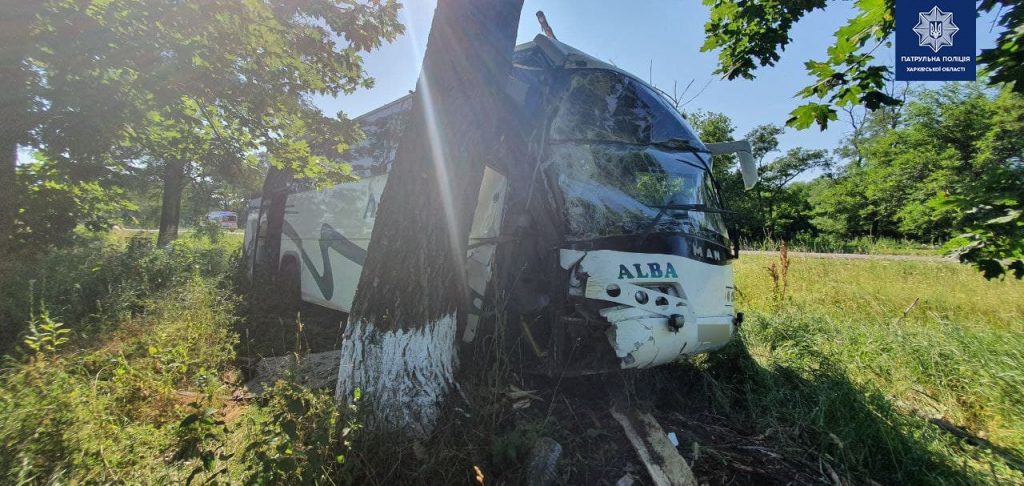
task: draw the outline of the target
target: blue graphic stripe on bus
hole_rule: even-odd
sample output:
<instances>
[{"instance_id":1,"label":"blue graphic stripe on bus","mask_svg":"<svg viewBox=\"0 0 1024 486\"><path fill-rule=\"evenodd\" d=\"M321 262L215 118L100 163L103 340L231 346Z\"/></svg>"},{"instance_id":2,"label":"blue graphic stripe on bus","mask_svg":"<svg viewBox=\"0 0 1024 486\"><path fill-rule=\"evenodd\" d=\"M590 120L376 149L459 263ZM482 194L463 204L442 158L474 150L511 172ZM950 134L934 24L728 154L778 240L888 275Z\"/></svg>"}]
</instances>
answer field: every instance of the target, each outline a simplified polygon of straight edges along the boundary
<instances>
[{"instance_id":1,"label":"blue graphic stripe on bus","mask_svg":"<svg viewBox=\"0 0 1024 486\"><path fill-rule=\"evenodd\" d=\"M322 275L317 273L316 269L303 246L302 240L294 228L286 220L282 228L282 233L290 238L299 249L303 263L307 267L325 299L331 301L334 291L334 285L332 265L328 250L333 249L345 258L361 266L364 264L367 252L326 223L322 225L318 242L324 270Z\"/></svg>"}]
</instances>

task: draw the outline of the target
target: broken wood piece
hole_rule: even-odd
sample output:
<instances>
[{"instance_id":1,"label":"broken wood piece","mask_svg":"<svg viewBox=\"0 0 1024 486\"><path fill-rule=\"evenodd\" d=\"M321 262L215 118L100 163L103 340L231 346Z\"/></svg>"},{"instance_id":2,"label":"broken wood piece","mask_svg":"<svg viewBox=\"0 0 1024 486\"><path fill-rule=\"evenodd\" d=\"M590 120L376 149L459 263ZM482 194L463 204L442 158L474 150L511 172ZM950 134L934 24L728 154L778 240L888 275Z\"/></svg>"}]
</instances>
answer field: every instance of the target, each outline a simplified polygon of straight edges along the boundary
<instances>
[{"instance_id":1,"label":"broken wood piece","mask_svg":"<svg viewBox=\"0 0 1024 486\"><path fill-rule=\"evenodd\" d=\"M905 319L910 312L919 302L920 298L918 297L903 311L902 315L897 319L896 324L898 324L904 319Z\"/></svg>"},{"instance_id":2,"label":"broken wood piece","mask_svg":"<svg viewBox=\"0 0 1024 486\"><path fill-rule=\"evenodd\" d=\"M696 478L686 461L671 444L665 432L651 414L632 411L623 412L613 407L611 414L621 425L629 441L645 466L654 484L658 486L697 486Z\"/></svg>"},{"instance_id":3,"label":"broken wood piece","mask_svg":"<svg viewBox=\"0 0 1024 486\"><path fill-rule=\"evenodd\" d=\"M562 447L559 443L548 437L542 437L537 442L532 449L526 476L526 484L529 486L550 486L556 482L557 463L562 452Z\"/></svg>"}]
</instances>

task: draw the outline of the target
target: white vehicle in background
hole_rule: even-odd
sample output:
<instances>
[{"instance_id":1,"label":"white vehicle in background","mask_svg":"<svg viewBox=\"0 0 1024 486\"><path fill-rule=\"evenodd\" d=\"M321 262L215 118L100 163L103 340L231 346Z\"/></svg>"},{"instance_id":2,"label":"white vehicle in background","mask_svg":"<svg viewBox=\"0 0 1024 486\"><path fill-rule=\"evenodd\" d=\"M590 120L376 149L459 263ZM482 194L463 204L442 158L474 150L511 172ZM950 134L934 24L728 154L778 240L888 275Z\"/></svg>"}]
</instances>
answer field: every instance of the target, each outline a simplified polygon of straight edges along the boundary
<instances>
[{"instance_id":1,"label":"white vehicle in background","mask_svg":"<svg viewBox=\"0 0 1024 486\"><path fill-rule=\"evenodd\" d=\"M528 121L530 158L515 168L486 167L471 230L466 265L473 307L459 331L462 341L472 341L481 333L493 332L500 317L519 339L538 372L581 374L660 365L725 346L743 319L733 311L734 286L731 260L738 256L738 245L726 222L727 211L711 169L713 154L737 153L745 184L749 189L758 179L747 141L705 145L661 93L638 78L548 37L538 36L532 42L516 47L514 73L506 90L518 103L522 118ZM259 261L276 262L276 268L265 268L304 302L347 313L351 307L380 201L411 99L410 95L357 118L368 138L351 152L353 172L359 179L322 190L310 190L284 180L272 201L252 200L247 217L245 249L254 269ZM261 250L273 253L267 258L256 258Z\"/></svg>"},{"instance_id":2,"label":"white vehicle in background","mask_svg":"<svg viewBox=\"0 0 1024 486\"><path fill-rule=\"evenodd\" d=\"M238 229L238 217L237 213L230 211L212 211L207 214L207 220L219 224L222 228L231 230Z\"/></svg>"}]
</instances>

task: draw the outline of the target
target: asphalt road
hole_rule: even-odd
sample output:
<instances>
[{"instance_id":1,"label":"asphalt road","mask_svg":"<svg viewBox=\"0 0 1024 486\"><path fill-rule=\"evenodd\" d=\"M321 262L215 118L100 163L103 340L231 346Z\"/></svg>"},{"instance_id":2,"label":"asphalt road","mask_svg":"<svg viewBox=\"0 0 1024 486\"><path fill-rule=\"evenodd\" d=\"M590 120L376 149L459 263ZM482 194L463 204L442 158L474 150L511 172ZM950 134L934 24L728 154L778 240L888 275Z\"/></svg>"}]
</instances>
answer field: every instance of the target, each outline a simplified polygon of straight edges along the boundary
<instances>
[{"instance_id":1,"label":"asphalt road","mask_svg":"<svg viewBox=\"0 0 1024 486\"><path fill-rule=\"evenodd\" d=\"M788 251L789 255L795 257L837 259L866 260L912 261L922 261L940 263L959 263L957 259L942 256L922 255L899 255L877 254L823 253L801 252ZM777 251L740 250L740 255L749 254L768 256L772 256L779 255Z\"/></svg>"}]
</instances>

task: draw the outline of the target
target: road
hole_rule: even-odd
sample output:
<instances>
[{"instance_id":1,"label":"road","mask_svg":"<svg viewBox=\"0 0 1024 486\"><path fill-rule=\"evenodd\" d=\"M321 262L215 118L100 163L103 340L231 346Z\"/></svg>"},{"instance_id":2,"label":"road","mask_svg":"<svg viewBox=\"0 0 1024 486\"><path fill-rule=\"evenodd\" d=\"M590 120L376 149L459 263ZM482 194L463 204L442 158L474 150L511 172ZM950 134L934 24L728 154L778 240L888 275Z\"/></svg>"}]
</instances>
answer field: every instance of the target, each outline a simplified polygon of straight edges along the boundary
<instances>
[{"instance_id":1,"label":"road","mask_svg":"<svg viewBox=\"0 0 1024 486\"><path fill-rule=\"evenodd\" d=\"M788 253L791 257L812 258L840 259L878 260L901 261L921 261L939 263L960 263L954 258L929 255L900 255L878 254L824 253L800 252L789 251ZM749 254L767 256L774 256L778 255L778 251L741 250L740 255Z\"/></svg>"}]
</instances>

